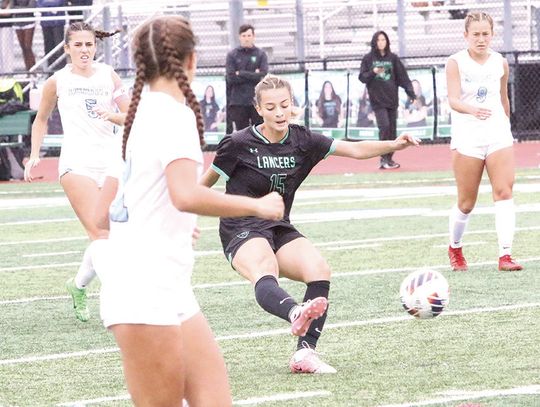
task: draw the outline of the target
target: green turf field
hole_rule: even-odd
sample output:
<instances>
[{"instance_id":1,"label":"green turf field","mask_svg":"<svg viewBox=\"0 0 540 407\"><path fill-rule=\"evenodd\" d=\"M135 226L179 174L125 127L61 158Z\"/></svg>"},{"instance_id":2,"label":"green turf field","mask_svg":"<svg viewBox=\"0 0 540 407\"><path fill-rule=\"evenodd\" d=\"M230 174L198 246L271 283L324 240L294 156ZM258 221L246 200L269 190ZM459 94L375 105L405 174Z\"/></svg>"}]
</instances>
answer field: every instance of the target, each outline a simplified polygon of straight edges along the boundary
<instances>
[{"instance_id":1,"label":"green turf field","mask_svg":"<svg viewBox=\"0 0 540 407\"><path fill-rule=\"evenodd\" d=\"M519 170L516 177L517 228L513 255L526 267L523 272L503 273L496 271L497 245L489 184L484 180L478 204L469 224L463 249L471 268L466 274L450 272L446 253L449 210L455 200L455 187L450 172L416 173L386 173L310 177L298 193L292 217L298 228L318 246L333 270L329 316L318 348L324 359L339 371L334 375L291 375L287 363L296 346L286 323L264 312L255 302L252 288L231 269L221 252L216 219L200 218L199 225L202 229L194 275L195 292L219 342L227 362L235 405L290 406L510 406L539 407L540 401L540 170ZM16 184L0 184L0 406L130 406L114 339L99 322L98 280L91 285L92 318L87 324L75 320L63 283L74 274L88 241L58 184ZM450 283L450 305L437 320L417 321L404 312L398 300L399 285L408 272L422 267L442 271ZM305 289L300 283L282 282L298 300Z\"/></svg>"}]
</instances>

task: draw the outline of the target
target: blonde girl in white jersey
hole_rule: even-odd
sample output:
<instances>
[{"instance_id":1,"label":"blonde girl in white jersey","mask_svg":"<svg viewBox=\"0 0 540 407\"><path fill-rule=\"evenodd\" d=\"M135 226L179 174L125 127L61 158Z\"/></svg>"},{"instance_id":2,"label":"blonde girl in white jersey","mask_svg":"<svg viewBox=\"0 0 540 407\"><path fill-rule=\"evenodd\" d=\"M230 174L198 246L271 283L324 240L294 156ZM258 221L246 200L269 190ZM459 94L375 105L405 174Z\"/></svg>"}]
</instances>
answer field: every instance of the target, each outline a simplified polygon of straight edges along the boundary
<instances>
[{"instance_id":1,"label":"blonde girl in white jersey","mask_svg":"<svg viewBox=\"0 0 540 407\"><path fill-rule=\"evenodd\" d=\"M142 24L135 33L133 45L136 75L132 98L124 127L123 152L126 163L119 192L111 208L109 239L94 241L88 266L95 269L101 281L100 308L104 325L111 330L120 349L127 386L135 406L180 406L185 398L191 407L226 407L232 404L224 360L194 296L190 281L194 259L192 236L197 214L232 217L253 216L275 220L283 218L284 203L276 191L258 199L235 195L225 195L198 184L203 162L201 147L204 124L199 104L190 86L196 69L195 38L188 22L180 16L156 17ZM109 202L116 183L115 178L107 176L97 211L99 224L106 224L109 213Z\"/></svg>"},{"instance_id":2,"label":"blonde girl in white jersey","mask_svg":"<svg viewBox=\"0 0 540 407\"><path fill-rule=\"evenodd\" d=\"M59 163L59 180L76 214L92 241L107 237L108 232L97 227L93 219L97 198L105 176L105 171L110 165L112 159L120 154L121 135L114 132L114 124L122 125L129 105L129 99L119 77L110 66L95 62L96 38L102 38L116 34L94 30L88 23L77 22L70 25L66 31L64 49L72 61L48 79L43 86L42 97L32 129L31 142L31 154L25 166L25 180L33 181L32 171L40 162L39 153L47 128L48 119L57 103L60 112L64 133ZM76 315L79 320L86 322L89 318L85 288L95 275L80 269L75 278L68 280L67 287L72 296ZM117 107L118 113L113 112Z\"/></svg>"},{"instance_id":3,"label":"blonde girl in white jersey","mask_svg":"<svg viewBox=\"0 0 540 407\"><path fill-rule=\"evenodd\" d=\"M488 14L481 12L469 13L465 20L465 31L464 36L468 44L468 48L449 57L446 67L446 72L449 104L451 108L452 128L451 143L453 167L458 191L458 202L452 209L449 221L450 243L448 251L451 267L456 271L466 271L468 267L462 252L462 238L471 212L475 205L484 168L486 168L491 184L496 216L496 226L499 248L499 256L498 269L502 271L519 271L523 267L512 259L511 252L515 226L515 212L512 192L514 180L514 162L513 139L510 127L510 110L507 89L509 70L505 57L489 48L493 35L493 20Z\"/></svg>"}]
</instances>

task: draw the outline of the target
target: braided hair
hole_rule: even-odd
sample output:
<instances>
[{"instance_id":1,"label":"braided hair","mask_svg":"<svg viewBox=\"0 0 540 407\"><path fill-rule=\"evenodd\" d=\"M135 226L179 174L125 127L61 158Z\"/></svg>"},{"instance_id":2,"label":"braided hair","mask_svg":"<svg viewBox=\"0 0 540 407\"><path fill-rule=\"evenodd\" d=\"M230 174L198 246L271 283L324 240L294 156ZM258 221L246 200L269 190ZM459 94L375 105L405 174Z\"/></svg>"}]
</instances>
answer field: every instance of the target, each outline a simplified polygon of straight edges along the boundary
<instances>
[{"instance_id":1,"label":"braided hair","mask_svg":"<svg viewBox=\"0 0 540 407\"><path fill-rule=\"evenodd\" d=\"M179 16L163 16L151 19L139 27L133 38L134 59L136 66L136 76L131 100L124 126L122 153L125 160L126 147L127 143L140 100L144 84L162 76L170 79L174 78L185 97L187 103L195 114L201 147L205 145L203 136L204 132L204 123L199 103L189 84L189 79L184 69L184 64L187 58L193 54L195 47L195 37L188 21Z\"/></svg>"},{"instance_id":2,"label":"braided hair","mask_svg":"<svg viewBox=\"0 0 540 407\"><path fill-rule=\"evenodd\" d=\"M108 32L94 29L91 25L85 22L75 22L71 23L66 31L64 40L66 44L69 43L72 33L80 31L87 31L92 33L95 38L99 39L103 39L114 35L122 31L118 29L112 32Z\"/></svg>"}]
</instances>

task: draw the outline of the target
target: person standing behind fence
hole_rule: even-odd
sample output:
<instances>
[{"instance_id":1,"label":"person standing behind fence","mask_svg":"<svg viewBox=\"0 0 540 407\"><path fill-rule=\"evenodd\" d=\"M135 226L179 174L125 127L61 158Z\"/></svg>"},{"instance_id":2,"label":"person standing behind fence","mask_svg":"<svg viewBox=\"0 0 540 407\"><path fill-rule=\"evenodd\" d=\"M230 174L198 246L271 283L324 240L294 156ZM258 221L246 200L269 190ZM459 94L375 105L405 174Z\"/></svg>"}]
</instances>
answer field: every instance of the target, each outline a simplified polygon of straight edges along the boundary
<instances>
[{"instance_id":1,"label":"person standing behind fence","mask_svg":"<svg viewBox=\"0 0 540 407\"><path fill-rule=\"evenodd\" d=\"M268 73L268 61L266 52L254 45L255 35L253 26L246 24L239 27L239 32L240 46L232 50L227 54L226 63L226 77L229 88L230 100L227 101L227 116L233 125L233 129L228 129L238 131L251 125L260 124L262 121L254 106L254 91L255 85Z\"/></svg>"},{"instance_id":2,"label":"person standing behind fence","mask_svg":"<svg viewBox=\"0 0 540 407\"><path fill-rule=\"evenodd\" d=\"M484 168L486 168L490 180L495 208L495 223L499 247L499 256L498 269L502 271L514 271L521 270L522 266L515 262L511 256L515 227L515 210L513 198L513 187L515 170L513 144L510 122L510 107L507 88L509 73L508 61L499 53L489 48L493 35L493 18L484 12L469 13L465 19L465 37L469 47L449 57L446 67L447 88L452 120L451 137L452 160L458 195L456 205L452 208L449 221L450 243L448 251L451 266L454 271L466 271L468 267L462 252L462 238L472 210L476 202Z\"/></svg>"},{"instance_id":3,"label":"person standing behind fence","mask_svg":"<svg viewBox=\"0 0 540 407\"><path fill-rule=\"evenodd\" d=\"M93 2L93 0L68 0L67 5L71 7L92 6ZM68 15L72 16L72 17L69 22L73 22L80 21L84 20L84 16L86 13L85 11L77 10L73 11L68 11Z\"/></svg>"},{"instance_id":4,"label":"person standing behind fence","mask_svg":"<svg viewBox=\"0 0 540 407\"><path fill-rule=\"evenodd\" d=\"M397 112L399 104L398 93L399 87L403 87L411 100L416 98L413 87L406 70L398 56L390 51L390 42L387 34L383 31L377 31L373 36L371 42L371 51L363 57L360 69L359 80L366 85L369 93L370 101L376 117L380 140L394 140L397 135ZM380 157L380 169L396 169L401 166L393 160L393 153L388 153Z\"/></svg>"},{"instance_id":5,"label":"person standing behind fence","mask_svg":"<svg viewBox=\"0 0 540 407\"><path fill-rule=\"evenodd\" d=\"M42 28L45 55L52 51L58 44L62 43L64 39L65 13L64 11L53 11L49 12L42 12L41 17L47 17L52 19L43 20L43 18L40 23ZM56 71L64 67L66 63L66 59L63 59L57 63L54 67L50 67L55 61L63 55L63 49L61 47L47 59L47 65L50 72ZM37 8L43 8L62 7L67 6L67 2L64 0L37 0ZM51 18L56 17L55 20Z\"/></svg>"},{"instance_id":6,"label":"person standing behind fence","mask_svg":"<svg viewBox=\"0 0 540 407\"><path fill-rule=\"evenodd\" d=\"M30 21L18 22L14 22L13 26L17 36L18 41L22 51L26 70L29 70L35 63L35 57L32 48L35 26L35 20L28 20ZM3 0L5 4L12 9L32 8L36 7L36 0ZM34 18L34 13L18 13L13 14L13 18Z\"/></svg>"}]
</instances>

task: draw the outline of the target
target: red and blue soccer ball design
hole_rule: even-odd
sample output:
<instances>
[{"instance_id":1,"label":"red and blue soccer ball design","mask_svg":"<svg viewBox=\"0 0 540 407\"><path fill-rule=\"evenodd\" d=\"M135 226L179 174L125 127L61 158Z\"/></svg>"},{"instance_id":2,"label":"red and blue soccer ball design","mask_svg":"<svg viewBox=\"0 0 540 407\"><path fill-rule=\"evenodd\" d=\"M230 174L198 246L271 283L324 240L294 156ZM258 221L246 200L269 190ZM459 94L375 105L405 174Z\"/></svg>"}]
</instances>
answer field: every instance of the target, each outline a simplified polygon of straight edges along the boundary
<instances>
[{"instance_id":1,"label":"red and blue soccer ball design","mask_svg":"<svg viewBox=\"0 0 540 407\"><path fill-rule=\"evenodd\" d=\"M403 306L408 313L419 319L430 319L440 315L449 302L449 288L448 283L444 276L439 272L432 270L417 270L406 277L403 281L400 288L400 299Z\"/></svg>"}]
</instances>

